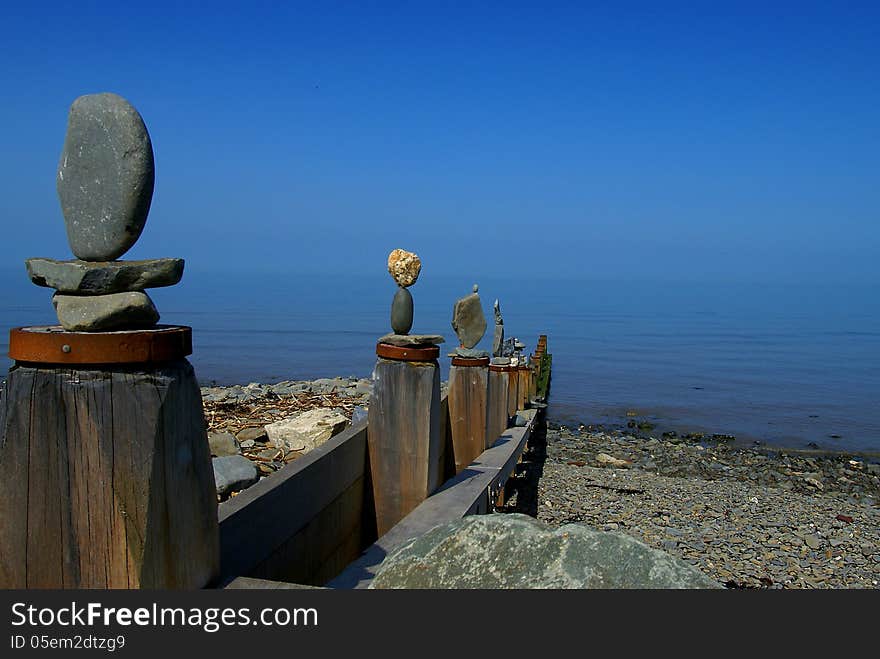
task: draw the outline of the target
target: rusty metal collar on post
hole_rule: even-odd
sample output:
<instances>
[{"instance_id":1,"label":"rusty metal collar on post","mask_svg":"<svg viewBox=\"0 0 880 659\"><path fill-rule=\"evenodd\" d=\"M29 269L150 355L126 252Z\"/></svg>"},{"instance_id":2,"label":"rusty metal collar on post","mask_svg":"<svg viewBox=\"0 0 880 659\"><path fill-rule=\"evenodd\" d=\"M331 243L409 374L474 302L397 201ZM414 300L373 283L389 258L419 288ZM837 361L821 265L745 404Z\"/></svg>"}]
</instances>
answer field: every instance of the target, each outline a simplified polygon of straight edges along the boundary
<instances>
[{"instance_id":1,"label":"rusty metal collar on post","mask_svg":"<svg viewBox=\"0 0 880 659\"><path fill-rule=\"evenodd\" d=\"M33 326L10 329L8 356L17 362L64 365L69 364L91 364L95 365L147 363L171 361L183 358L192 353L192 329L185 326L157 326L151 329L104 332L69 332L58 326Z\"/></svg>"},{"instance_id":2,"label":"rusty metal collar on post","mask_svg":"<svg viewBox=\"0 0 880 659\"><path fill-rule=\"evenodd\" d=\"M434 345L408 346L404 347L379 342L376 347L376 355L382 358L399 361L428 362L438 359L440 352L439 347Z\"/></svg>"},{"instance_id":3,"label":"rusty metal collar on post","mask_svg":"<svg viewBox=\"0 0 880 659\"><path fill-rule=\"evenodd\" d=\"M457 356L453 356L451 362L451 366L468 367L484 367L490 365L490 360L488 357L482 358L468 358Z\"/></svg>"}]
</instances>

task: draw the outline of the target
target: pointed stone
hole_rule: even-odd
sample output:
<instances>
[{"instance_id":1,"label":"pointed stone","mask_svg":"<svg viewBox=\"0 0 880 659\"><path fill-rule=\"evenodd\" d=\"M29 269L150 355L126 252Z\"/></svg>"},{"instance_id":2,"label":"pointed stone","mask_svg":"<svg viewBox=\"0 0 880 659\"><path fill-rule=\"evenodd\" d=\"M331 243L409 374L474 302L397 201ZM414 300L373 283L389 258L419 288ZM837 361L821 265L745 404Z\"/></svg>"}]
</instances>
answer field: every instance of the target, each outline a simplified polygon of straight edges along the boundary
<instances>
[{"instance_id":1,"label":"pointed stone","mask_svg":"<svg viewBox=\"0 0 880 659\"><path fill-rule=\"evenodd\" d=\"M472 349L481 339L485 332L487 325L476 286L474 286L474 292L456 301L453 312L452 325L463 347Z\"/></svg>"},{"instance_id":2,"label":"pointed stone","mask_svg":"<svg viewBox=\"0 0 880 659\"><path fill-rule=\"evenodd\" d=\"M118 258L134 244L143 230L150 207L154 183L154 161L151 143L146 127L138 111L127 101L116 94L103 93L78 97L70 108L67 131L57 174L57 188L71 249L77 258L87 261L110 261Z\"/></svg>"}]
</instances>

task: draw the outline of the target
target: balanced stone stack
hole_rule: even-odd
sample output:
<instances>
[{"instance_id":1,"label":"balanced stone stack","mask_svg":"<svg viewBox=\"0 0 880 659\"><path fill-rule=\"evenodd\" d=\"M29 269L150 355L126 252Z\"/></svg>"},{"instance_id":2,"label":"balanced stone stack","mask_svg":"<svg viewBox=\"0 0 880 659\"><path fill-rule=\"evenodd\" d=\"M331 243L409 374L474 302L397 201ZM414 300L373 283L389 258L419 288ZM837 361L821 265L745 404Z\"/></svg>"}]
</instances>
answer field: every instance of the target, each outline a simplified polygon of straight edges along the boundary
<instances>
[{"instance_id":1,"label":"balanced stone stack","mask_svg":"<svg viewBox=\"0 0 880 659\"><path fill-rule=\"evenodd\" d=\"M415 253L406 251L402 249L394 249L389 255L387 265L389 273L397 284L398 288L393 299L391 309L391 323L392 333L382 336L378 342L401 347L435 345L442 343L446 340L440 335L430 334L409 334L413 323L414 309L413 298L408 288L417 282L421 269L421 260Z\"/></svg>"},{"instance_id":2,"label":"balanced stone stack","mask_svg":"<svg viewBox=\"0 0 880 659\"><path fill-rule=\"evenodd\" d=\"M71 249L76 259L61 261L45 258L26 259L27 270L33 284L56 289L53 302L59 321L65 330L90 332L141 329L155 326L160 315L144 289L174 285L180 281L184 266L184 259L168 258L134 261L116 260L132 247L142 233L150 207L154 184L154 158L150 138L141 115L128 101L115 94L103 93L83 96L75 100L70 109L66 136L57 173L57 188Z\"/></svg>"},{"instance_id":3,"label":"balanced stone stack","mask_svg":"<svg viewBox=\"0 0 880 659\"><path fill-rule=\"evenodd\" d=\"M480 298L478 294L478 287L475 283L472 293L459 299L455 303L453 311L452 326L461 344L452 351L452 356L456 356L471 359L483 359L489 356L488 352L475 348L482 338L487 328L487 323L483 311Z\"/></svg>"}]
</instances>

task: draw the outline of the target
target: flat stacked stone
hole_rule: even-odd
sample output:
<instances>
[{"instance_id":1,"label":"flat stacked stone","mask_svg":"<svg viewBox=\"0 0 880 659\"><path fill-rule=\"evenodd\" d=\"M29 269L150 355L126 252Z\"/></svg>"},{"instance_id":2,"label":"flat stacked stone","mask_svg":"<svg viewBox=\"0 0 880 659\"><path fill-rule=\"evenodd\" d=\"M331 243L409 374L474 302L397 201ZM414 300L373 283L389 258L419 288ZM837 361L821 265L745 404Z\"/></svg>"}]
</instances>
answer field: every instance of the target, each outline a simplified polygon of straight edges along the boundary
<instances>
[{"instance_id":1,"label":"flat stacked stone","mask_svg":"<svg viewBox=\"0 0 880 659\"><path fill-rule=\"evenodd\" d=\"M168 258L133 261L112 261L90 262L81 260L61 261L44 258L30 258L25 262L31 281L38 286L53 288L60 293L75 295L89 295L93 296L132 291L141 291L147 288L164 287L177 284L182 278L185 260L177 258Z\"/></svg>"},{"instance_id":2,"label":"flat stacked stone","mask_svg":"<svg viewBox=\"0 0 880 659\"><path fill-rule=\"evenodd\" d=\"M103 93L83 96L75 100L70 109L66 135L57 173L57 188L70 247L76 259L65 261L33 257L25 262L30 279L34 284L55 289L53 302L60 324L68 331L104 331L147 328L155 325L161 317L144 289L174 285L180 281L184 267L184 259L168 258L133 261L116 260L133 246L144 229L152 199L155 172L152 144L141 114L127 101L116 94Z\"/></svg>"}]
</instances>

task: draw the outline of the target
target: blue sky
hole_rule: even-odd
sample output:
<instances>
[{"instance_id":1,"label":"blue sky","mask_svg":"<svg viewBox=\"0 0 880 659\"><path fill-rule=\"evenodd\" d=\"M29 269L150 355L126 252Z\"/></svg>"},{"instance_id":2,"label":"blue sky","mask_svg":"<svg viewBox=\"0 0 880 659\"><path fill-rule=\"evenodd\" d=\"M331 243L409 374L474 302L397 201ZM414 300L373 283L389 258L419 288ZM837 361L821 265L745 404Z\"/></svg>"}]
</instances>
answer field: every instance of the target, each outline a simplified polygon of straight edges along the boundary
<instances>
[{"instance_id":1,"label":"blue sky","mask_svg":"<svg viewBox=\"0 0 880 659\"><path fill-rule=\"evenodd\" d=\"M617 3L138 3L21 4L5 11L0 44L0 192L0 215L5 223L0 262L14 264L29 256L70 257L54 185L69 104L80 94L111 90L129 99L142 114L153 139L157 170L153 207L143 237L124 258L183 256L189 269L206 271L381 272L389 249L401 247L418 251L428 272L504 276L517 249L541 256L533 266L548 278L702 280L706 279L880 281L880 4L832 3Z\"/></svg>"}]
</instances>

